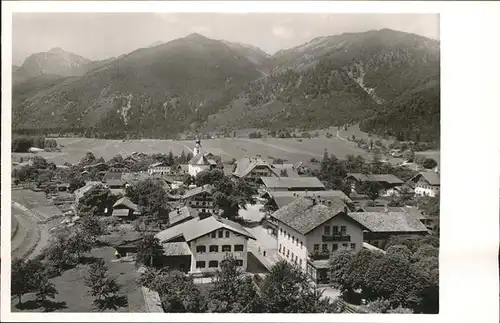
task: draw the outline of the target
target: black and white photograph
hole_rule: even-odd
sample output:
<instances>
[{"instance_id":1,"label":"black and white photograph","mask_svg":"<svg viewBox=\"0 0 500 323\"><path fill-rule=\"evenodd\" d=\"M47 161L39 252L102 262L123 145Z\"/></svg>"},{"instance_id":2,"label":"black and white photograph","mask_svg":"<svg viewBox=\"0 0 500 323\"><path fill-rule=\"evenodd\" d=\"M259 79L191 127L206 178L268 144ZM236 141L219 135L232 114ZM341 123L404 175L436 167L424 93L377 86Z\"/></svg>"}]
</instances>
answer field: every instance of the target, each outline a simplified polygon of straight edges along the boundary
<instances>
[{"instance_id":1,"label":"black and white photograph","mask_svg":"<svg viewBox=\"0 0 500 323\"><path fill-rule=\"evenodd\" d=\"M12 12L10 147L10 313L163 313L440 314L441 45L439 13L125 12Z\"/></svg>"}]
</instances>

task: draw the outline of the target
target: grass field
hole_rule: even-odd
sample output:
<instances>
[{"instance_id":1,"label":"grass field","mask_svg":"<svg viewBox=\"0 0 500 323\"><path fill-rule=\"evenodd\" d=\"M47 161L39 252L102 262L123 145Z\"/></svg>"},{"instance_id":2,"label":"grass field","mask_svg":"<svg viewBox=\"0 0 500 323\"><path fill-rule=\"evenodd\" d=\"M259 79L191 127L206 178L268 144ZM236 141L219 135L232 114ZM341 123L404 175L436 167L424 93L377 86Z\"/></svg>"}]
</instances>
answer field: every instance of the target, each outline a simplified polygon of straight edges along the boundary
<instances>
[{"instance_id":1,"label":"grass field","mask_svg":"<svg viewBox=\"0 0 500 323\"><path fill-rule=\"evenodd\" d=\"M86 264L82 264L74 268L66 271L60 276L50 280L55 284L58 294L49 307L48 311L77 312L94 312L92 305L93 298L88 293L88 289L84 284L84 278L87 274L90 265ZM119 308L117 312L146 312L142 291L136 282L138 275L137 271L133 263L111 262L114 257L114 249L109 247L95 249L91 252L91 256L104 259L108 266L110 275L117 277L117 281L121 286L120 295L127 299L127 304ZM24 306L21 311L39 312L45 310L42 308L33 308L34 294L27 294L23 296L23 302ZM12 297L11 306L13 312L19 312L17 297Z\"/></svg>"},{"instance_id":2,"label":"grass field","mask_svg":"<svg viewBox=\"0 0 500 323\"><path fill-rule=\"evenodd\" d=\"M260 155L264 158L274 157L284 159L290 162L307 161L314 157L321 158L326 148L329 153L341 158L349 154L361 154L367 158L368 154L353 143L334 137L332 139L324 137L298 140L290 138L284 139L275 138L259 139L235 138L202 140L202 145L205 150L219 156L225 161L245 156L253 156ZM62 145L61 152L41 152L36 154L58 165L68 162L73 164L79 162L86 152L91 151L97 157L103 157L106 161L120 153L124 157L135 152L143 152L148 154L157 153L167 153L171 150L175 154L179 154L184 150L187 154L195 144L191 141L155 140L151 139L135 140L124 142L120 140L109 140L82 138L57 138L58 145ZM13 160L19 160L19 158L30 154L13 153Z\"/></svg>"}]
</instances>

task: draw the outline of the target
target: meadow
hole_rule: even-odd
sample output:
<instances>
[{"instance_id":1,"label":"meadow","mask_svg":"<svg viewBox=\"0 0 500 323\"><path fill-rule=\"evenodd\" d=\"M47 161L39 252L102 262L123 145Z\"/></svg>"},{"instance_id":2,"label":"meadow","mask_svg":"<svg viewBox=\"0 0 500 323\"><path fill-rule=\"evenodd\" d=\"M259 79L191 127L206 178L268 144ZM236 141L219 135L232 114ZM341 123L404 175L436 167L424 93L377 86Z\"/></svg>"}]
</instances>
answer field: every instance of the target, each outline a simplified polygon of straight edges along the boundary
<instances>
[{"instance_id":1,"label":"meadow","mask_svg":"<svg viewBox=\"0 0 500 323\"><path fill-rule=\"evenodd\" d=\"M306 139L284 138L286 139L274 138L250 139L246 138L208 139L202 141L202 145L205 151L221 156L223 161L229 161L233 158L247 157L260 155L264 159L280 158L292 163L311 160L311 158L321 159L325 150L339 158L343 158L348 154L362 155L366 158L370 158L369 153L357 147L354 143L335 137L329 138L323 137ZM59 166L67 162L74 164L79 162L84 155L90 151L97 157L103 157L106 161L119 154L125 157L135 152L142 152L147 154L172 152L177 155L183 151L188 154L194 147L194 141L157 140L153 139L132 140L128 141L84 138L55 138L62 152L41 152L36 154ZM13 160L18 160L22 157L30 154L12 153Z\"/></svg>"}]
</instances>

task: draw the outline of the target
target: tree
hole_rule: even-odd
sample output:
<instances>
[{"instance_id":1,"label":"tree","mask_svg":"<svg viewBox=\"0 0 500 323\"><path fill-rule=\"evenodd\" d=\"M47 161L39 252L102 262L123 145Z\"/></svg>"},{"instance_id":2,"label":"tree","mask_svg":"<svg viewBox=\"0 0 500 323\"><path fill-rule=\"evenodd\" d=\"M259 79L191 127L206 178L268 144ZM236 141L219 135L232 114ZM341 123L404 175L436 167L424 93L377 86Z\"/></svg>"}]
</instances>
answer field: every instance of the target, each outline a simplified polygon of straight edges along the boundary
<instances>
[{"instance_id":1,"label":"tree","mask_svg":"<svg viewBox=\"0 0 500 323\"><path fill-rule=\"evenodd\" d=\"M306 273L299 268L291 265L284 260L280 260L276 264L272 266L269 273L263 281L261 287L261 299L265 313L320 313L331 312L333 309L328 298L323 298L322 293L312 285L309 278Z\"/></svg>"},{"instance_id":2,"label":"tree","mask_svg":"<svg viewBox=\"0 0 500 323\"><path fill-rule=\"evenodd\" d=\"M67 245L68 243L68 249L72 251L76 256L77 261L81 261L82 255L92 250L92 241L91 237L87 234L81 234L81 232L76 232L69 235Z\"/></svg>"},{"instance_id":3,"label":"tree","mask_svg":"<svg viewBox=\"0 0 500 323\"><path fill-rule=\"evenodd\" d=\"M85 186L85 181L81 175L76 175L75 173L75 176L71 177L69 184L68 190L72 193L78 189Z\"/></svg>"},{"instance_id":4,"label":"tree","mask_svg":"<svg viewBox=\"0 0 500 323\"><path fill-rule=\"evenodd\" d=\"M213 184L214 188L213 198L215 204L222 212L221 216L226 218L233 219L237 217L240 209L246 209L246 204L255 204L256 202L254 197L257 193L257 189L254 184L243 179L239 179L233 180L226 176L225 176Z\"/></svg>"},{"instance_id":5,"label":"tree","mask_svg":"<svg viewBox=\"0 0 500 323\"><path fill-rule=\"evenodd\" d=\"M169 166L173 166L175 163L174 155L173 154L171 150L170 150L167 156L166 161Z\"/></svg>"},{"instance_id":6,"label":"tree","mask_svg":"<svg viewBox=\"0 0 500 323\"><path fill-rule=\"evenodd\" d=\"M366 182L366 183L362 185L361 190L362 193L366 194L368 198L374 202L380 197L380 192L382 188L380 184L377 182Z\"/></svg>"},{"instance_id":7,"label":"tree","mask_svg":"<svg viewBox=\"0 0 500 323\"><path fill-rule=\"evenodd\" d=\"M22 295L34 291L36 285L34 279L35 275L37 272L37 267L34 263L29 260L26 262L19 258L17 258L12 261L11 268L11 293L18 297L19 304L23 303L22 302Z\"/></svg>"},{"instance_id":8,"label":"tree","mask_svg":"<svg viewBox=\"0 0 500 323\"><path fill-rule=\"evenodd\" d=\"M161 218L164 214L168 213L167 204L168 200L166 191L160 181L152 179L146 179L126 188L126 196L134 203L136 203L144 216L149 216L156 219Z\"/></svg>"},{"instance_id":9,"label":"tree","mask_svg":"<svg viewBox=\"0 0 500 323\"><path fill-rule=\"evenodd\" d=\"M221 180L224 176L224 172L218 169L214 169L212 170L204 170L200 172L196 175L195 182L196 186L203 186L207 184L211 184Z\"/></svg>"},{"instance_id":10,"label":"tree","mask_svg":"<svg viewBox=\"0 0 500 323\"><path fill-rule=\"evenodd\" d=\"M104 234L105 234L106 231L104 226L100 219L95 216L86 216L80 219L80 228L83 234L90 238L92 240Z\"/></svg>"},{"instance_id":11,"label":"tree","mask_svg":"<svg viewBox=\"0 0 500 323\"><path fill-rule=\"evenodd\" d=\"M412 254L410 250L407 246L403 245L393 245L388 248L387 247L386 253L390 255L395 254L399 255L405 259L409 261L411 258Z\"/></svg>"},{"instance_id":12,"label":"tree","mask_svg":"<svg viewBox=\"0 0 500 323\"><path fill-rule=\"evenodd\" d=\"M152 267L155 265L155 260L164 255L163 247L160 244L158 238L151 234L148 234L143 237L143 239L139 241L138 246L138 250L134 259L139 263Z\"/></svg>"},{"instance_id":13,"label":"tree","mask_svg":"<svg viewBox=\"0 0 500 323\"><path fill-rule=\"evenodd\" d=\"M355 254L353 251L346 249L342 249L335 251L332 255L330 259L330 281L333 287L337 288L342 285L342 283L345 279L349 266L353 260Z\"/></svg>"},{"instance_id":14,"label":"tree","mask_svg":"<svg viewBox=\"0 0 500 323\"><path fill-rule=\"evenodd\" d=\"M108 272L108 268L103 259L101 258L91 265L88 274L85 278L85 286L90 288L89 294L94 297L93 305L100 311L101 311L112 306L112 302L116 300L120 287L116 281L116 278L109 275Z\"/></svg>"},{"instance_id":15,"label":"tree","mask_svg":"<svg viewBox=\"0 0 500 323\"><path fill-rule=\"evenodd\" d=\"M287 169L282 169L280 172L280 176L283 177L288 177L288 174Z\"/></svg>"},{"instance_id":16,"label":"tree","mask_svg":"<svg viewBox=\"0 0 500 323\"><path fill-rule=\"evenodd\" d=\"M116 199L108 188L100 184L93 187L83 195L78 204L77 209L78 214L82 216L105 215L106 210L110 210L112 206Z\"/></svg>"},{"instance_id":17,"label":"tree","mask_svg":"<svg viewBox=\"0 0 500 323\"><path fill-rule=\"evenodd\" d=\"M36 297L38 301L47 301L45 300L49 297L54 299L57 293L58 295L58 291L56 289L54 284L49 280L48 276L49 275L45 272L38 274L35 279L37 287L37 290Z\"/></svg>"},{"instance_id":18,"label":"tree","mask_svg":"<svg viewBox=\"0 0 500 323\"><path fill-rule=\"evenodd\" d=\"M261 303L250 277L242 278L242 272L239 270L236 258L228 254L221 262L220 265L221 269L215 273L214 285L210 292L210 300L209 307L211 312L239 313L240 312L259 312Z\"/></svg>"},{"instance_id":19,"label":"tree","mask_svg":"<svg viewBox=\"0 0 500 323\"><path fill-rule=\"evenodd\" d=\"M94 154L93 153L89 151L83 156L79 164L81 166L85 166L94 164L96 162L96 158Z\"/></svg>"},{"instance_id":20,"label":"tree","mask_svg":"<svg viewBox=\"0 0 500 323\"><path fill-rule=\"evenodd\" d=\"M438 164L437 163L434 159L430 158L426 158L423 162L422 165L425 169L431 169L435 168Z\"/></svg>"}]
</instances>

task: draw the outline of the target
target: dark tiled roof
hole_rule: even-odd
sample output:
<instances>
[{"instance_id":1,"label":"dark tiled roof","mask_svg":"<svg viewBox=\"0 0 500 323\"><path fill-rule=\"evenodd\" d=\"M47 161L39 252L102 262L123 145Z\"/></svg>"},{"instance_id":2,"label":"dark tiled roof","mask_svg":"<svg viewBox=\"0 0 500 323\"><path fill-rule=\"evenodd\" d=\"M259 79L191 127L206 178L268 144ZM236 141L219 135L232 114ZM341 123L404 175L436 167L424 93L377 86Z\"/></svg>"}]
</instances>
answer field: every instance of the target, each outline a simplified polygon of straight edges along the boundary
<instances>
[{"instance_id":1,"label":"dark tiled roof","mask_svg":"<svg viewBox=\"0 0 500 323\"><path fill-rule=\"evenodd\" d=\"M325 188L324 184L316 177L296 177L298 178L292 177L261 177L264 184L267 188Z\"/></svg>"},{"instance_id":2,"label":"dark tiled roof","mask_svg":"<svg viewBox=\"0 0 500 323\"><path fill-rule=\"evenodd\" d=\"M193 157L189 162L189 164L194 165L216 165L216 163L213 159L209 158L205 155L208 155L203 153L199 153Z\"/></svg>"},{"instance_id":3,"label":"dark tiled roof","mask_svg":"<svg viewBox=\"0 0 500 323\"><path fill-rule=\"evenodd\" d=\"M401 184L405 183L402 180L391 174L370 174L354 173L350 173L346 176L348 177L352 177L359 181L364 182L386 182L392 184Z\"/></svg>"},{"instance_id":4,"label":"dark tiled roof","mask_svg":"<svg viewBox=\"0 0 500 323\"><path fill-rule=\"evenodd\" d=\"M273 191L269 192L269 196L273 199L279 208L280 208L292 202L295 198L300 197L306 196L315 197L319 199L329 200L332 198L339 198L348 202L352 202L350 198L341 191L335 190L331 190L327 191L318 191L314 192L298 191Z\"/></svg>"},{"instance_id":5,"label":"dark tiled roof","mask_svg":"<svg viewBox=\"0 0 500 323\"><path fill-rule=\"evenodd\" d=\"M181 199L179 200L187 199L196 195L206 192L210 194L213 192L213 186L209 184L206 185L197 187L187 191L186 190L184 194L178 195L170 195L170 198L175 199Z\"/></svg>"},{"instance_id":6,"label":"dark tiled roof","mask_svg":"<svg viewBox=\"0 0 500 323\"><path fill-rule=\"evenodd\" d=\"M412 216L418 219L426 219L427 217L420 212L417 208L413 207L387 207L388 212L404 212L411 216ZM366 212L385 212L386 207L382 206L365 206L361 208Z\"/></svg>"},{"instance_id":7,"label":"dark tiled roof","mask_svg":"<svg viewBox=\"0 0 500 323\"><path fill-rule=\"evenodd\" d=\"M364 226L372 232L404 232L413 233L420 232L418 233L428 232L425 226L417 218L410 216L405 212L353 212L348 215L357 222Z\"/></svg>"},{"instance_id":8,"label":"dark tiled roof","mask_svg":"<svg viewBox=\"0 0 500 323\"><path fill-rule=\"evenodd\" d=\"M109 171L104 175L102 180L108 182L106 181L113 180L121 180L123 175L123 172Z\"/></svg>"},{"instance_id":9,"label":"dark tiled roof","mask_svg":"<svg viewBox=\"0 0 500 323\"><path fill-rule=\"evenodd\" d=\"M274 174L278 175L275 170L272 169L269 163L268 163L261 158L260 158L241 157L236 163L237 166L235 171L232 173L236 176L241 178L249 174L255 167L259 166L263 166L269 168Z\"/></svg>"},{"instance_id":10,"label":"dark tiled roof","mask_svg":"<svg viewBox=\"0 0 500 323\"><path fill-rule=\"evenodd\" d=\"M170 226L173 226L180 222L182 222L188 219L196 218L198 215L198 211L190 207L186 206L182 207L169 213L169 218Z\"/></svg>"},{"instance_id":11,"label":"dark tiled roof","mask_svg":"<svg viewBox=\"0 0 500 323\"><path fill-rule=\"evenodd\" d=\"M413 181L418 181L419 178L422 177L431 185L435 185L436 186L440 185L440 178L439 173L433 172L421 172L412 178Z\"/></svg>"},{"instance_id":12,"label":"dark tiled roof","mask_svg":"<svg viewBox=\"0 0 500 323\"><path fill-rule=\"evenodd\" d=\"M341 213L345 212L346 206L344 202L336 198L332 199L331 205L327 206L319 203L314 203L312 198L300 197L287 205L273 213L272 217L289 226L300 233L305 235L323 223L336 216Z\"/></svg>"},{"instance_id":13,"label":"dark tiled roof","mask_svg":"<svg viewBox=\"0 0 500 323\"><path fill-rule=\"evenodd\" d=\"M113 206L113 208L119 207L120 206L124 206L129 209L131 209L136 212L138 212L138 206L131 201L130 200L128 197L123 197L118 200L117 200Z\"/></svg>"},{"instance_id":14,"label":"dark tiled roof","mask_svg":"<svg viewBox=\"0 0 500 323\"><path fill-rule=\"evenodd\" d=\"M166 242L172 239L181 236L188 242L198 238L219 229L224 228L234 232L252 239L256 238L238 223L224 219L219 219L214 216L211 216L203 219L195 218L164 230L156 234L161 243Z\"/></svg>"},{"instance_id":15,"label":"dark tiled roof","mask_svg":"<svg viewBox=\"0 0 500 323\"><path fill-rule=\"evenodd\" d=\"M129 209L114 209L112 213L112 216L123 217L125 217L129 215Z\"/></svg>"}]
</instances>

